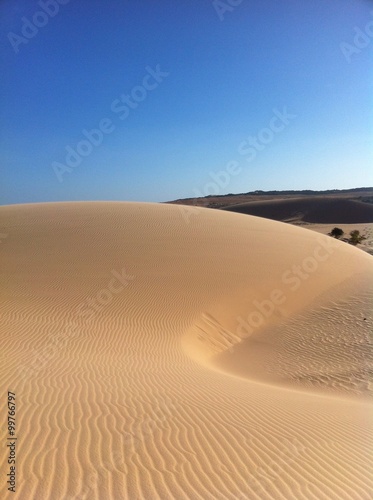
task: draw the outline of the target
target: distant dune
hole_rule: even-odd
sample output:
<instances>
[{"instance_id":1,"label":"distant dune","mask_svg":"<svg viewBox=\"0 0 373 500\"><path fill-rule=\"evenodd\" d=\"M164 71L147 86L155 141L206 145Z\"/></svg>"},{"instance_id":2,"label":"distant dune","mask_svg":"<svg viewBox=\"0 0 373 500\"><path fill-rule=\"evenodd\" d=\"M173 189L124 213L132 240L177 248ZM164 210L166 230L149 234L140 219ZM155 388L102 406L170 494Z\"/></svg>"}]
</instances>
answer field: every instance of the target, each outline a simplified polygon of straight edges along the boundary
<instances>
[{"instance_id":1,"label":"distant dune","mask_svg":"<svg viewBox=\"0 0 373 500\"><path fill-rule=\"evenodd\" d=\"M357 188L348 190L308 191L258 191L246 193L221 195L181 199L169 202L171 204L199 206L207 208L215 208L267 218L274 220L296 223L303 222L321 224L342 223L346 224L357 223L373 223L373 188Z\"/></svg>"},{"instance_id":2,"label":"distant dune","mask_svg":"<svg viewBox=\"0 0 373 500\"><path fill-rule=\"evenodd\" d=\"M341 223L349 224L354 223L368 223L373 222L373 204L359 201L342 198L324 197L302 197L302 198L262 201L233 205L224 209L229 211L257 216L280 221L300 221L312 223L326 223L330 224Z\"/></svg>"},{"instance_id":3,"label":"distant dune","mask_svg":"<svg viewBox=\"0 0 373 500\"><path fill-rule=\"evenodd\" d=\"M367 499L373 496L373 479L370 466L373 446L371 428L372 406L372 303L373 258L368 254L329 237L288 224L225 211L166 204L87 202L0 206L1 304L1 350L0 379L1 393L16 392L17 491L2 497L16 499L246 499ZM253 209L290 219L300 211L304 221L325 220L334 213L372 214L370 204L325 201L323 210L311 200L258 205ZM0 453L1 471L8 471L6 452ZM7 430L0 425L1 443L7 442Z\"/></svg>"}]
</instances>

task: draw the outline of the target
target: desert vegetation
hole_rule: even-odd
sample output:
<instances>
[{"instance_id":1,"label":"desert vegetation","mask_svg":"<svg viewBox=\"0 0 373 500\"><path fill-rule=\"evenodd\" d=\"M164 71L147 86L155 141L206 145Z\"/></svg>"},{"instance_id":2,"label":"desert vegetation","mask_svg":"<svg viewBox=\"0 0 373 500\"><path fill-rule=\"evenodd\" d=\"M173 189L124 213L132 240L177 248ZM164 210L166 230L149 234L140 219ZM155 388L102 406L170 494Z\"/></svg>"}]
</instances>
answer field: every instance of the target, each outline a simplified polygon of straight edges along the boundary
<instances>
[{"instance_id":1,"label":"desert vegetation","mask_svg":"<svg viewBox=\"0 0 373 500\"><path fill-rule=\"evenodd\" d=\"M354 246L358 246L356 245L363 243L361 242L367 239L365 235L360 234L360 230L352 230L349 234L350 238L343 238L341 237L345 234L344 232L341 228L335 227L328 233L328 235L337 239L341 239L346 242Z\"/></svg>"}]
</instances>

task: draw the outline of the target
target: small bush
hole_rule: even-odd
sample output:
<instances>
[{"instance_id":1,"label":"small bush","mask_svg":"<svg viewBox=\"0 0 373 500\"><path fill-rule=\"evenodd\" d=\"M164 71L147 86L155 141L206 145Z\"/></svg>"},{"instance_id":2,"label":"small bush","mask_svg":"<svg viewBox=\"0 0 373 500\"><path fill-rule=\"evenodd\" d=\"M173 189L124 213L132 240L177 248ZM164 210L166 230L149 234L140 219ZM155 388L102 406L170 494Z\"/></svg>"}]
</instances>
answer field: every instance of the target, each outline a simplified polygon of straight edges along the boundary
<instances>
[{"instance_id":1,"label":"small bush","mask_svg":"<svg viewBox=\"0 0 373 500\"><path fill-rule=\"evenodd\" d=\"M358 230L354 230L350 232L350 238L347 242L355 246L359 244L364 240L367 238L363 235L360 235L360 233Z\"/></svg>"},{"instance_id":2,"label":"small bush","mask_svg":"<svg viewBox=\"0 0 373 500\"><path fill-rule=\"evenodd\" d=\"M328 234L333 237L337 239L341 238L343 236L344 232L341 228L335 227L335 229L334 227L330 233L328 233Z\"/></svg>"}]
</instances>

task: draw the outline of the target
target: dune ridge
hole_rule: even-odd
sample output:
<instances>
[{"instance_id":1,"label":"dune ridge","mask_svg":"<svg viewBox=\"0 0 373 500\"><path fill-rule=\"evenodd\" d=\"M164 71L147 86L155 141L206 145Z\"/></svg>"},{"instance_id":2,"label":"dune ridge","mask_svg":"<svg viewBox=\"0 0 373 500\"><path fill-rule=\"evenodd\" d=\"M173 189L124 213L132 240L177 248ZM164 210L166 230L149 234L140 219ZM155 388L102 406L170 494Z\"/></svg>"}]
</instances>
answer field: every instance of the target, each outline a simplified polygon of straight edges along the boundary
<instances>
[{"instance_id":1,"label":"dune ridge","mask_svg":"<svg viewBox=\"0 0 373 500\"><path fill-rule=\"evenodd\" d=\"M369 466L372 449L370 393L372 297L369 285L373 276L373 257L345 244L307 230L255 217L197 208L186 221L182 206L110 202L84 202L0 206L0 229L8 235L1 245L1 349L0 381L3 395L9 389L17 394L17 492L5 498L35 499L131 498L286 499L371 499L373 482ZM258 310L253 302L261 303L278 298L269 314L253 328L247 317ZM293 265L302 267L297 289ZM6 454L0 453L1 470L6 470ZM5 428L1 428L1 441L6 442ZM282 291L282 303L273 291ZM346 351L353 353L350 363Z\"/></svg>"}]
</instances>

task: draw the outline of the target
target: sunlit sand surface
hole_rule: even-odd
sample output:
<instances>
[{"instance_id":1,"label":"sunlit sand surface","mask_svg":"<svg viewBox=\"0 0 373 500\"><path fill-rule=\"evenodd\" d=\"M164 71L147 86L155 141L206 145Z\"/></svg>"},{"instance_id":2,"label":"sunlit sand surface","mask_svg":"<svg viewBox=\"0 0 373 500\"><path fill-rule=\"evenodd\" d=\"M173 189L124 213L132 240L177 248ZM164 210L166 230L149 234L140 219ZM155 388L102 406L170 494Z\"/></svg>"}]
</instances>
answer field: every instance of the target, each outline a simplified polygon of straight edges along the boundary
<instances>
[{"instance_id":1,"label":"sunlit sand surface","mask_svg":"<svg viewBox=\"0 0 373 500\"><path fill-rule=\"evenodd\" d=\"M372 298L373 258L368 254L322 234L275 221L230 212L159 204L87 202L0 206L1 258L1 412L5 412L7 390L17 393L17 493L6 492L7 453L0 453L3 498L22 499L305 499L371 499L373 494L372 455ZM7 431L4 423L0 428L2 444L6 443Z\"/></svg>"}]
</instances>

